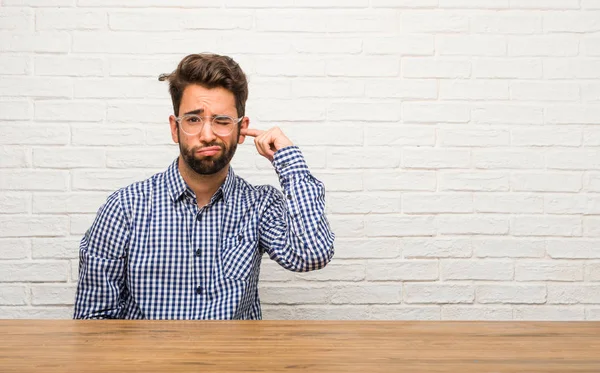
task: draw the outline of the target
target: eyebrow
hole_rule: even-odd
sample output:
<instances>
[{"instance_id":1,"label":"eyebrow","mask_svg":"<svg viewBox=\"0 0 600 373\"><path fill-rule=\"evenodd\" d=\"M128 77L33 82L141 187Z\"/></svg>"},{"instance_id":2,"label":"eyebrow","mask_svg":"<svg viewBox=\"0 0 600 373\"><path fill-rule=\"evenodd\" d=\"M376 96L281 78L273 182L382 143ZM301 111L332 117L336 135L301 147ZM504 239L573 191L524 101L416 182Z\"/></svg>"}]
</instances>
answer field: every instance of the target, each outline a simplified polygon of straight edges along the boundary
<instances>
[{"instance_id":1,"label":"eyebrow","mask_svg":"<svg viewBox=\"0 0 600 373\"><path fill-rule=\"evenodd\" d=\"M184 113L184 115L195 114L201 114L205 111L203 110L205 109L201 108L199 109L198 109Z\"/></svg>"}]
</instances>

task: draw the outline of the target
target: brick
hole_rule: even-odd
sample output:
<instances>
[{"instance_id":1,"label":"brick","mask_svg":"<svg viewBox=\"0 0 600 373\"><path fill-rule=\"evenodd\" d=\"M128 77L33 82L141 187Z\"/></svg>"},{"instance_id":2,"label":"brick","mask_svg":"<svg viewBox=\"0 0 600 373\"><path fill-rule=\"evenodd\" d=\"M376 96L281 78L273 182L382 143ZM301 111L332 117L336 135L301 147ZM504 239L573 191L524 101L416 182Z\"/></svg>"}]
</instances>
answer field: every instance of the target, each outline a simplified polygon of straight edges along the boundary
<instances>
[{"instance_id":1,"label":"brick","mask_svg":"<svg viewBox=\"0 0 600 373\"><path fill-rule=\"evenodd\" d=\"M431 102L427 103L415 102L405 102L403 105L403 109L402 113L404 122L409 122L420 123L424 122L465 123L470 120L470 107L462 103L435 103Z\"/></svg>"},{"instance_id":2,"label":"brick","mask_svg":"<svg viewBox=\"0 0 600 373\"><path fill-rule=\"evenodd\" d=\"M465 306L442 306L442 320L455 320L474 321L478 320L485 321L507 321L512 320L513 312L511 307L487 307Z\"/></svg>"},{"instance_id":3,"label":"brick","mask_svg":"<svg viewBox=\"0 0 600 373\"><path fill-rule=\"evenodd\" d=\"M363 191L363 180L355 174L345 172L341 173L334 173L319 171L315 171L314 174L316 178L324 183L327 187L327 191L335 192L344 191L342 192L359 191Z\"/></svg>"},{"instance_id":4,"label":"brick","mask_svg":"<svg viewBox=\"0 0 600 373\"><path fill-rule=\"evenodd\" d=\"M585 129L583 133L583 142L584 146L600 146L600 130L592 129Z\"/></svg>"},{"instance_id":5,"label":"brick","mask_svg":"<svg viewBox=\"0 0 600 373\"><path fill-rule=\"evenodd\" d=\"M600 78L600 58L590 59L570 59L562 58L560 59L544 59L543 64L544 78L549 79L596 79Z\"/></svg>"},{"instance_id":6,"label":"brick","mask_svg":"<svg viewBox=\"0 0 600 373\"><path fill-rule=\"evenodd\" d=\"M373 122L383 121L384 122L400 120L401 114L401 109L400 105L389 103L360 103L334 102L329 105L327 113L328 120L337 121L343 120L348 121L361 120Z\"/></svg>"},{"instance_id":7,"label":"brick","mask_svg":"<svg viewBox=\"0 0 600 373\"><path fill-rule=\"evenodd\" d=\"M401 59L401 73L403 78L467 78L471 76L471 62L465 59L447 58L437 58L409 57Z\"/></svg>"},{"instance_id":8,"label":"brick","mask_svg":"<svg viewBox=\"0 0 600 373\"><path fill-rule=\"evenodd\" d=\"M341 262L336 263L330 263L324 268L318 271L313 271L296 275L296 278L308 281L347 281L351 282L358 281L363 281L365 278L365 266L364 264Z\"/></svg>"},{"instance_id":9,"label":"brick","mask_svg":"<svg viewBox=\"0 0 600 373\"><path fill-rule=\"evenodd\" d=\"M434 55L434 36L426 35L405 35L397 37L387 38L380 37L374 38L365 38L363 42L363 48L366 55L385 55L389 54L405 56L430 56Z\"/></svg>"},{"instance_id":10,"label":"brick","mask_svg":"<svg viewBox=\"0 0 600 373\"><path fill-rule=\"evenodd\" d=\"M8 31L0 31L0 49L4 52L38 52L61 53L66 53L70 51L71 38L68 33L61 31L46 31L39 33L28 33Z\"/></svg>"},{"instance_id":11,"label":"brick","mask_svg":"<svg viewBox=\"0 0 600 373\"><path fill-rule=\"evenodd\" d=\"M437 83L432 80L416 80L412 79L398 80L384 79L386 80L372 80L365 82L366 97L389 98L418 99L435 99L437 96Z\"/></svg>"},{"instance_id":12,"label":"brick","mask_svg":"<svg viewBox=\"0 0 600 373\"><path fill-rule=\"evenodd\" d=\"M121 7L136 8L157 7L161 8L170 7L193 8L216 8L221 7L221 2L217 2L209 0L181 0L175 6L172 1L166 0L140 0L133 2L124 3L118 0L77 0L77 5L80 7ZM227 0L228 3L237 0Z\"/></svg>"},{"instance_id":13,"label":"brick","mask_svg":"<svg viewBox=\"0 0 600 373\"><path fill-rule=\"evenodd\" d=\"M36 12L35 25L37 31L52 30L92 30L105 29L107 24L107 17L105 12L84 10L80 9L59 8L57 9L38 9Z\"/></svg>"},{"instance_id":14,"label":"brick","mask_svg":"<svg viewBox=\"0 0 600 373\"><path fill-rule=\"evenodd\" d=\"M79 248L81 237L77 236L72 238L59 237L53 238L33 238L31 250L33 259L74 259L78 258L79 252Z\"/></svg>"},{"instance_id":15,"label":"brick","mask_svg":"<svg viewBox=\"0 0 600 373\"><path fill-rule=\"evenodd\" d=\"M547 249L549 257L556 259L600 259L600 244L597 240L591 239L576 239L570 238L568 239L558 239L548 240Z\"/></svg>"},{"instance_id":16,"label":"brick","mask_svg":"<svg viewBox=\"0 0 600 373\"><path fill-rule=\"evenodd\" d=\"M64 261L46 261L22 262L2 261L0 264L0 282L28 282L67 281L67 275L68 262Z\"/></svg>"},{"instance_id":17,"label":"brick","mask_svg":"<svg viewBox=\"0 0 600 373\"><path fill-rule=\"evenodd\" d=\"M364 82L356 79L318 78L305 78L303 79L296 79L291 82L291 92L297 97L325 97L329 98L334 97L362 97L365 91ZM268 89L265 84L266 89L272 90L273 82L268 83Z\"/></svg>"},{"instance_id":18,"label":"brick","mask_svg":"<svg viewBox=\"0 0 600 373\"><path fill-rule=\"evenodd\" d=\"M538 79L542 78L543 71L542 68L542 61L539 59L533 59L521 58L517 59L507 58L503 59L497 58L475 58L473 61L473 76L477 78L510 79Z\"/></svg>"},{"instance_id":19,"label":"brick","mask_svg":"<svg viewBox=\"0 0 600 373\"><path fill-rule=\"evenodd\" d=\"M108 168L151 168L155 169L161 167L166 169L179 154L179 149L175 149L175 147L168 148L156 147L137 149L129 147L131 148L120 150L121 149L108 150L106 154L106 164Z\"/></svg>"},{"instance_id":20,"label":"brick","mask_svg":"<svg viewBox=\"0 0 600 373\"><path fill-rule=\"evenodd\" d=\"M485 194L474 194L473 197L474 212L493 213L544 213L544 197L539 195L532 194L518 193L503 194L495 193L489 193Z\"/></svg>"},{"instance_id":21,"label":"brick","mask_svg":"<svg viewBox=\"0 0 600 373\"><path fill-rule=\"evenodd\" d=\"M28 213L31 209L31 196L29 193L13 192L8 192L0 191L0 210L4 214L23 214Z\"/></svg>"},{"instance_id":22,"label":"brick","mask_svg":"<svg viewBox=\"0 0 600 373\"><path fill-rule=\"evenodd\" d=\"M505 303L510 304L541 304L546 302L546 285L478 285L476 290L478 303L489 304Z\"/></svg>"},{"instance_id":23,"label":"brick","mask_svg":"<svg viewBox=\"0 0 600 373\"><path fill-rule=\"evenodd\" d=\"M264 281L279 282L285 282L290 281L294 278L294 274L290 271L285 269L279 265L275 261L267 260L263 260L261 264L260 273L260 284L264 283Z\"/></svg>"},{"instance_id":24,"label":"brick","mask_svg":"<svg viewBox=\"0 0 600 373\"><path fill-rule=\"evenodd\" d=\"M596 192L600 191L600 173L593 173L589 172L585 174L584 180L584 186L585 190L592 192Z\"/></svg>"},{"instance_id":25,"label":"brick","mask_svg":"<svg viewBox=\"0 0 600 373\"><path fill-rule=\"evenodd\" d=\"M532 15L510 12L512 13L488 15L477 15L470 17L470 30L474 33L481 33L497 35L498 34L536 34L542 32L542 19L541 15Z\"/></svg>"},{"instance_id":26,"label":"brick","mask_svg":"<svg viewBox=\"0 0 600 373\"><path fill-rule=\"evenodd\" d=\"M260 78L249 82L249 91L252 92L252 96L257 99L272 98L283 98L288 99L292 98L292 83L288 79L274 78ZM317 91L318 88L313 88L313 84L306 84L301 87L306 89L300 91L300 97L318 97L325 96L322 91ZM322 82L322 80L314 79L315 84ZM350 91L347 97L352 97L352 91ZM329 88L333 88L333 85L329 84ZM344 93L340 92L343 98ZM362 96L362 93L357 95L358 96ZM325 83L320 85L325 86ZM350 90L353 88L349 87Z\"/></svg>"},{"instance_id":27,"label":"brick","mask_svg":"<svg viewBox=\"0 0 600 373\"><path fill-rule=\"evenodd\" d=\"M507 46L504 38L499 36L459 35L440 35L436 40L436 50L440 56L501 56L506 55Z\"/></svg>"},{"instance_id":28,"label":"brick","mask_svg":"<svg viewBox=\"0 0 600 373\"><path fill-rule=\"evenodd\" d=\"M600 12L597 12L588 10L584 12L578 11L552 12L548 12L543 15L544 32L569 32L588 33L600 31Z\"/></svg>"},{"instance_id":29,"label":"brick","mask_svg":"<svg viewBox=\"0 0 600 373\"><path fill-rule=\"evenodd\" d=\"M70 284L68 285L33 285L31 288L31 293L32 305L74 305L76 285Z\"/></svg>"},{"instance_id":30,"label":"brick","mask_svg":"<svg viewBox=\"0 0 600 373\"><path fill-rule=\"evenodd\" d=\"M365 133L365 145L370 146L375 146L377 145L384 146L388 145L393 146L401 146L405 145L412 146L431 146L435 145L435 138L436 136L435 129L427 126L411 126L397 125L375 124L365 124L363 128ZM335 140L339 143L340 140Z\"/></svg>"},{"instance_id":31,"label":"brick","mask_svg":"<svg viewBox=\"0 0 600 373\"><path fill-rule=\"evenodd\" d=\"M30 256L31 250L31 241L27 238L0 238L0 256L4 259L24 259Z\"/></svg>"},{"instance_id":32,"label":"brick","mask_svg":"<svg viewBox=\"0 0 600 373\"><path fill-rule=\"evenodd\" d=\"M442 260L440 263L441 279L445 281L450 280L495 280L500 281L513 279L514 270L512 261L488 260L480 260L476 261L475 260Z\"/></svg>"},{"instance_id":33,"label":"brick","mask_svg":"<svg viewBox=\"0 0 600 373\"><path fill-rule=\"evenodd\" d=\"M493 171L466 172L462 171L444 171L440 173L439 189L443 191L509 191L509 173Z\"/></svg>"},{"instance_id":34,"label":"brick","mask_svg":"<svg viewBox=\"0 0 600 373\"><path fill-rule=\"evenodd\" d=\"M407 281L438 280L438 260L421 260L399 261L377 261L369 261L366 266L366 279L369 281Z\"/></svg>"},{"instance_id":35,"label":"brick","mask_svg":"<svg viewBox=\"0 0 600 373\"><path fill-rule=\"evenodd\" d=\"M97 168L104 167L105 163L105 151L101 149L67 148L33 148L33 166L40 168Z\"/></svg>"},{"instance_id":36,"label":"brick","mask_svg":"<svg viewBox=\"0 0 600 373\"><path fill-rule=\"evenodd\" d=\"M547 168L551 169L572 170L600 170L600 150L564 150L552 151L547 153Z\"/></svg>"},{"instance_id":37,"label":"brick","mask_svg":"<svg viewBox=\"0 0 600 373\"><path fill-rule=\"evenodd\" d=\"M515 281L583 281L583 263L578 262L550 260L542 261L520 261L515 264Z\"/></svg>"},{"instance_id":38,"label":"brick","mask_svg":"<svg viewBox=\"0 0 600 373\"><path fill-rule=\"evenodd\" d=\"M511 142L513 146L573 146L577 147L581 145L582 140L582 131L578 129L566 128L544 128L511 129Z\"/></svg>"},{"instance_id":39,"label":"brick","mask_svg":"<svg viewBox=\"0 0 600 373\"><path fill-rule=\"evenodd\" d=\"M0 120L24 120L31 119L32 115L32 112L30 103L25 101L3 100L0 103Z\"/></svg>"},{"instance_id":40,"label":"brick","mask_svg":"<svg viewBox=\"0 0 600 373\"><path fill-rule=\"evenodd\" d=\"M537 169L545 167L545 161L544 156L537 151L525 150L492 150L474 149L472 152L473 163L476 168L485 169Z\"/></svg>"},{"instance_id":41,"label":"brick","mask_svg":"<svg viewBox=\"0 0 600 373\"><path fill-rule=\"evenodd\" d=\"M339 259L377 258L397 258L400 253L400 240L395 238L370 238L366 239L356 238L339 238L336 231L335 250L335 257Z\"/></svg>"},{"instance_id":42,"label":"brick","mask_svg":"<svg viewBox=\"0 0 600 373\"><path fill-rule=\"evenodd\" d=\"M463 13L453 13L449 11L419 11L407 10L400 14L401 33L406 34L433 33L465 33L469 31L469 18Z\"/></svg>"},{"instance_id":43,"label":"brick","mask_svg":"<svg viewBox=\"0 0 600 373\"><path fill-rule=\"evenodd\" d=\"M439 306L416 306L412 307L389 305L377 305L368 307L371 312L370 319L377 320L440 320L440 310Z\"/></svg>"},{"instance_id":44,"label":"brick","mask_svg":"<svg viewBox=\"0 0 600 373\"><path fill-rule=\"evenodd\" d=\"M2 227L2 231L0 231L0 237L17 237L40 236L60 236L66 234L68 227L68 222L67 217L59 216L61 217L39 216L35 215L31 216L0 216L0 226Z\"/></svg>"},{"instance_id":45,"label":"brick","mask_svg":"<svg viewBox=\"0 0 600 373\"><path fill-rule=\"evenodd\" d=\"M584 216L583 219L583 235L587 237L600 237L600 216Z\"/></svg>"},{"instance_id":46,"label":"brick","mask_svg":"<svg viewBox=\"0 0 600 373\"><path fill-rule=\"evenodd\" d=\"M532 215L528 216L516 216L512 218L511 225L511 233L516 236L566 236L570 237L575 236L581 236L582 232L582 222L580 217L576 216L561 216L539 215Z\"/></svg>"},{"instance_id":47,"label":"brick","mask_svg":"<svg viewBox=\"0 0 600 373\"><path fill-rule=\"evenodd\" d=\"M144 132L142 128L136 126L126 125L112 125L92 126L85 124L73 124L71 127L72 138L71 136L72 144L77 146L88 145L120 146L135 145L142 145L144 142Z\"/></svg>"},{"instance_id":48,"label":"brick","mask_svg":"<svg viewBox=\"0 0 600 373\"><path fill-rule=\"evenodd\" d=\"M402 210L405 214L434 213L464 213L473 212L473 198L471 193L438 193L434 194L428 193L407 193L402 195Z\"/></svg>"},{"instance_id":49,"label":"brick","mask_svg":"<svg viewBox=\"0 0 600 373\"><path fill-rule=\"evenodd\" d=\"M276 100L264 101L260 103L256 103L253 107L254 116L260 121L289 121L291 117L295 121L321 121L327 118L327 107L323 100L319 101L308 99L302 100Z\"/></svg>"},{"instance_id":50,"label":"brick","mask_svg":"<svg viewBox=\"0 0 600 373\"><path fill-rule=\"evenodd\" d=\"M364 320L369 318L371 312L370 307L364 306L347 306L343 305L333 306L320 306L317 305L313 306L295 306L292 311L292 316L285 318L291 320Z\"/></svg>"},{"instance_id":51,"label":"brick","mask_svg":"<svg viewBox=\"0 0 600 373\"><path fill-rule=\"evenodd\" d=\"M411 304L415 303L432 304L448 304L469 303L473 303L475 290L472 285L443 284L435 283L406 283L404 286L404 298L405 302Z\"/></svg>"},{"instance_id":52,"label":"brick","mask_svg":"<svg viewBox=\"0 0 600 373\"><path fill-rule=\"evenodd\" d=\"M377 8L435 8L438 4L438 0L371 0L372 7Z\"/></svg>"},{"instance_id":53,"label":"brick","mask_svg":"<svg viewBox=\"0 0 600 373\"><path fill-rule=\"evenodd\" d=\"M23 147L11 146L2 146L0 149L0 168L20 168L29 167L31 164L31 149Z\"/></svg>"},{"instance_id":54,"label":"brick","mask_svg":"<svg viewBox=\"0 0 600 373\"><path fill-rule=\"evenodd\" d=\"M75 31L71 32L72 38L72 52L79 53L122 54L132 54L151 55L164 54L187 53L192 50L196 50L198 46L198 41L193 32L165 33L152 33L152 43L147 42L148 34L143 32L128 32L126 31L115 33L99 30L101 31ZM217 45L217 39L204 38L202 42L203 46L203 50L215 50ZM223 51L222 53L226 53L230 52L231 47L231 43L223 43L223 48L228 47L227 52Z\"/></svg>"},{"instance_id":55,"label":"brick","mask_svg":"<svg viewBox=\"0 0 600 373\"><path fill-rule=\"evenodd\" d=\"M472 244L477 257L486 258L501 258L505 257L514 258L542 258L545 254L545 247L546 243L544 239L498 238L492 239L485 237L487 238L473 238Z\"/></svg>"},{"instance_id":56,"label":"brick","mask_svg":"<svg viewBox=\"0 0 600 373\"><path fill-rule=\"evenodd\" d=\"M162 73L172 72L177 66L178 61L176 57L166 56L162 57L133 55L130 57L107 56L109 76L125 76L129 77L133 76L146 77L150 77L154 79L158 79L158 76ZM163 87L166 93L168 90L168 84L164 84Z\"/></svg>"},{"instance_id":57,"label":"brick","mask_svg":"<svg viewBox=\"0 0 600 373\"><path fill-rule=\"evenodd\" d=\"M66 101L52 101L39 101L35 102L35 119L38 121L72 121L93 122L103 120L105 116L105 104L101 102L88 102Z\"/></svg>"},{"instance_id":58,"label":"brick","mask_svg":"<svg viewBox=\"0 0 600 373\"><path fill-rule=\"evenodd\" d=\"M9 8L5 7L0 9L0 30L9 30L19 32L26 32L32 29L34 21L34 13L31 9L25 8Z\"/></svg>"},{"instance_id":59,"label":"brick","mask_svg":"<svg viewBox=\"0 0 600 373\"><path fill-rule=\"evenodd\" d=\"M439 98L442 100L507 100L509 97L509 89L508 82L496 80L454 80L448 81L439 81Z\"/></svg>"},{"instance_id":60,"label":"brick","mask_svg":"<svg viewBox=\"0 0 600 373\"><path fill-rule=\"evenodd\" d=\"M596 105L582 105L564 106L560 105L560 106L549 107L546 112L546 119L548 123L557 124L592 124L597 123L594 118L594 116L600 114L600 106Z\"/></svg>"},{"instance_id":61,"label":"brick","mask_svg":"<svg viewBox=\"0 0 600 373\"><path fill-rule=\"evenodd\" d=\"M166 120L172 112L172 107L168 101L166 100L154 103L155 104L149 103L149 100L144 100L144 103L129 101L109 101L106 116L108 121L116 123L127 122L131 122L131 124L150 123L160 123L164 124Z\"/></svg>"},{"instance_id":62,"label":"brick","mask_svg":"<svg viewBox=\"0 0 600 373\"><path fill-rule=\"evenodd\" d=\"M10 307L0 307L0 318L7 319L71 319L73 315L73 306L65 307L46 307L12 306Z\"/></svg>"},{"instance_id":63,"label":"brick","mask_svg":"<svg viewBox=\"0 0 600 373\"><path fill-rule=\"evenodd\" d=\"M521 101L580 101L580 89L578 85L573 83L555 82L511 82L510 95L511 99Z\"/></svg>"},{"instance_id":64,"label":"brick","mask_svg":"<svg viewBox=\"0 0 600 373\"><path fill-rule=\"evenodd\" d=\"M510 142L510 133L508 130L486 129L438 129L437 133L439 140L439 144L443 146L458 146L479 147L502 146L508 146Z\"/></svg>"},{"instance_id":65,"label":"brick","mask_svg":"<svg viewBox=\"0 0 600 373\"><path fill-rule=\"evenodd\" d=\"M436 224L435 217L431 216L421 216L377 215L368 215L365 220L365 232L368 237L383 237L428 236L433 236L436 232Z\"/></svg>"},{"instance_id":66,"label":"brick","mask_svg":"<svg viewBox=\"0 0 600 373\"><path fill-rule=\"evenodd\" d=\"M550 307L545 305L543 306L523 306L515 307L514 312L514 319L517 320L546 321L581 321L585 319L585 309L582 307Z\"/></svg>"},{"instance_id":67,"label":"brick","mask_svg":"<svg viewBox=\"0 0 600 373\"><path fill-rule=\"evenodd\" d=\"M46 7L67 6L75 6L75 0L3 0L3 6L21 6L42 7Z\"/></svg>"},{"instance_id":68,"label":"brick","mask_svg":"<svg viewBox=\"0 0 600 373\"><path fill-rule=\"evenodd\" d=\"M511 186L514 191L529 192L577 192L581 190L582 184L582 177L581 173L571 172L565 172L561 173L555 172L528 172L526 173L513 173L511 177Z\"/></svg>"},{"instance_id":69,"label":"brick","mask_svg":"<svg viewBox=\"0 0 600 373\"><path fill-rule=\"evenodd\" d=\"M388 33L393 31L395 26L395 18L393 13L383 11L375 10L356 12L351 12L339 10L325 10L315 9L310 11L300 10L296 10L292 12L285 10L267 10L269 11L258 10L256 14L255 23L256 30L260 32L278 32L333 33L358 33L362 34L373 33Z\"/></svg>"},{"instance_id":70,"label":"brick","mask_svg":"<svg viewBox=\"0 0 600 373\"><path fill-rule=\"evenodd\" d=\"M73 282L77 282L79 277L78 276L79 264L79 260L78 259L74 259L72 260L71 261L71 270L70 281Z\"/></svg>"},{"instance_id":71,"label":"brick","mask_svg":"<svg viewBox=\"0 0 600 373\"><path fill-rule=\"evenodd\" d=\"M63 193L34 193L33 200L33 212L36 214L59 214L82 213L96 213L101 205L106 201L107 193L83 193L71 192L67 194Z\"/></svg>"},{"instance_id":72,"label":"brick","mask_svg":"<svg viewBox=\"0 0 600 373\"><path fill-rule=\"evenodd\" d=\"M510 0L510 7L520 9L579 9L579 0L547 0L542 2L537 0Z\"/></svg>"},{"instance_id":73,"label":"brick","mask_svg":"<svg viewBox=\"0 0 600 373\"><path fill-rule=\"evenodd\" d=\"M587 56L600 56L600 38L596 37L584 37L583 40L582 48Z\"/></svg>"},{"instance_id":74,"label":"brick","mask_svg":"<svg viewBox=\"0 0 600 373\"><path fill-rule=\"evenodd\" d=\"M69 128L69 124L60 124L46 123L42 124L24 123L19 123L17 126L13 125L0 125L0 144L27 145L35 144L44 145L64 145L68 143L70 138Z\"/></svg>"},{"instance_id":75,"label":"brick","mask_svg":"<svg viewBox=\"0 0 600 373\"><path fill-rule=\"evenodd\" d=\"M328 218L332 231L336 233L336 238L353 237L364 237L364 228L365 224L362 216L353 216L333 215L329 215Z\"/></svg>"},{"instance_id":76,"label":"brick","mask_svg":"<svg viewBox=\"0 0 600 373\"><path fill-rule=\"evenodd\" d=\"M326 73L330 76L366 77L389 77L398 76L400 69L400 62L396 59L385 57L356 57L352 58L346 58L342 59L338 58L326 61Z\"/></svg>"},{"instance_id":77,"label":"brick","mask_svg":"<svg viewBox=\"0 0 600 373\"><path fill-rule=\"evenodd\" d=\"M161 10L160 12L152 11L114 12L109 13L108 20L109 26L111 30L127 31L176 31L194 29L230 30L241 29L249 30L252 26L252 14L245 11L232 11L210 10L206 9L201 11L188 10L183 14L178 10L171 11ZM164 22L165 17L171 20L170 22Z\"/></svg>"},{"instance_id":78,"label":"brick","mask_svg":"<svg viewBox=\"0 0 600 373\"><path fill-rule=\"evenodd\" d=\"M30 56L11 56L3 55L0 61L0 71L2 71L2 75L28 75L32 70L32 64Z\"/></svg>"},{"instance_id":79,"label":"brick","mask_svg":"<svg viewBox=\"0 0 600 373\"><path fill-rule=\"evenodd\" d=\"M596 304L600 303L600 285L576 284L558 284L548 283L548 304Z\"/></svg>"},{"instance_id":80,"label":"brick","mask_svg":"<svg viewBox=\"0 0 600 373\"><path fill-rule=\"evenodd\" d=\"M131 98L162 98L166 99L168 95L164 85L160 82L148 79L130 78L121 78L117 79L79 79L75 80L73 98L95 98L99 99L108 98L128 99Z\"/></svg>"},{"instance_id":81,"label":"brick","mask_svg":"<svg viewBox=\"0 0 600 373\"><path fill-rule=\"evenodd\" d=\"M0 82L0 96L11 97L22 96L52 98L67 98L73 96L73 86L70 80L54 78L42 78L20 77L4 77Z\"/></svg>"},{"instance_id":82,"label":"brick","mask_svg":"<svg viewBox=\"0 0 600 373\"><path fill-rule=\"evenodd\" d=\"M600 281L600 261L596 262L591 262L585 263L584 272L585 270L585 280L588 281Z\"/></svg>"},{"instance_id":83,"label":"brick","mask_svg":"<svg viewBox=\"0 0 600 373\"><path fill-rule=\"evenodd\" d=\"M365 189L371 191L399 190L402 191L434 191L436 187L436 176L434 171L413 171L391 172L383 170L383 171L365 173L364 182Z\"/></svg>"},{"instance_id":84,"label":"brick","mask_svg":"<svg viewBox=\"0 0 600 373\"><path fill-rule=\"evenodd\" d=\"M427 148L403 148L402 161L403 167L410 168L431 168L435 169L450 168L470 168L471 154L468 149L449 149Z\"/></svg>"},{"instance_id":85,"label":"brick","mask_svg":"<svg viewBox=\"0 0 600 373\"><path fill-rule=\"evenodd\" d=\"M586 320L600 320L600 307L596 308L592 307L588 307L590 308L586 309Z\"/></svg>"},{"instance_id":86,"label":"brick","mask_svg":"<svg viewBox=\"0 0 600 373\"><path fill-rule=\"evenodd\" d=\"M4 285L0 294L0 305L7 305L11 306L26 305L28 302L28 292L26 286L16 285Z\"/></svg>"},{"instance_id":87,"label":"brick","mask_svg":"<svg viewBox=\"0 0 600 373\"><path fill-rule=\"evenodd\" d=\"M323 59L319 59L307 57L298 57L291 60L287 57L283 58L277 57L272 58L258 58L256 71L259 76L270 77L325 77L326 63Z\"/></svg>"},{"instance_id":88,"label":"brick","mask_svg":"<svg viewBox=\"0 0 600 373\"><path fill-rule=\"evenodd\" d=\"M353 168L394 168L400 166L400 154L397 148L385 147L377 147L363 148L347 147L345 148L333 148L327 152L327 165L331 168L340 168L344 169Z\"/></svg>"},{"instance_id":89,"label":"brick","mask_svg":"<svg viewBox=\"0 0 600 373\"><path fill-rule=\"evenodd\" d=\"M35 56L34 60L35 74L45 76L67 76L78 77L99 76L103 76L103 60L100 58L88 58L70 56Z\"/></svg>"},{"instance_id":90,"label":"brick","mask_svg":"<svg viewBox=\"0 0 600 373\"><path fill-rule=\"evenodd\" d=\"M131 171L121 170L74 170L71 174L72 190L75 191L91 190L100 191L112 191L126 186L134 182L144 180L159 171L157 170Z\"/></svg>"},{"instance_id":91,"label":"brick","mask_svg":"<svg viewBox=\"0 0 600 373\"><path fill-rule=\"evenodd\" d=\"M433 238L403 238L402 242L403 258L466 258L471 257L473 249L472 248L471 240L467 238L446 238L437 237Z\"/></svg>"},{"instance_id":92,"label":"brick","mask_svg":"<svg viewBox=\"0 0 600 373\"><path fill-rule=\"evenodd\" d=\"M472 122L478 124L520 124L527 123L527 125L538 124L544 124L544 111L542 107L520 105L500 104L477 104L472 113Z\"/></svg>"},{"instance_id":93,"label":"brick","mask_svg":"<svg viewBox=\"0 0 600 373\"><path fill-rule=\"evenodd\" d=\"M509 7L509 0L439 0L439 8L455 8L478 9L505 9Z\"/></svg>"},{"instance_id":94,"label":"brick","mask_svg":"<svg viewBox=\"0 0 600 373\"><path fill-rule=\"evenodd\" d=\"M578 38L570 35L541 35L539 36L514 36L509 38L508 43L508 56L517 57L551 57L549 56L561 57L576 56L578 53Z\"/></svg>"},{"instance_id":95,"label":"brick","mask_svg":"<svg viewBox=\"0 0 600 373\"><path fill-rule=\"evenodd\" d=\"M440 234L458 234L503 235L509 233L509 217L484 215L438 215L437 220Z\"/></svg>"},{"instance_id":96,"label":"brick","mask_svg":"<svg viewBox=\"0 0 600 373\"><path fill-rule=\"evenodd\" d=\"M286 284L285 287L274 285L264 285L260 287L261 301L266 304L329 304L331 289L326 286L305 285L293 286Z\"/></svg>"},{"instance_id":97,"label":"brick","mask_svg":"<svg viewBox=\"0 0 600 373\"><path fill-rule=\"evenodd\" d=\"M335 214L354 214L383 213L401 213L401 203L398 192L388 192L386 193L379 193L375 194L371 193L328 193L327 198L327 203L331 212Z\"/></svg>"},{"instance_id":98,"label":"brick","mask_svg":"<svg viewBox=\"0 0 600 373\"><path fill-rule=\"evenodd\" d=\"M582 214L586 215L595 214L600 214L600 196L590 195L572 195L568 194L558 195L549 195L544 195L545 205L545 211L550 214Z\"/></svg>"},{"instance_id":99,"label":"brick","mask_svg":"<svg viewBox=\"0 0 600 373\"><path fill-rule=\"evenodd\" d=\"M402 298L402 289L400 284L360 284L358 285L352 285L336 286L332 290L331 304L387 304L400 303Z\"/></svg>"},{"instance_id":100,"label":"brick","mask_svg":"<svg viewBox=\"0 0 600 373\"><path fill-rule=\"evenodd\" d=\"M28 190L33 190L62 191L67 190L68 173L64 171L28 170L0 170L0 190L15 190L19 191Z\"/></svg>"},{"instance_id":101,"label":"brick","mask_svg":"<svg viewBox=\"0 0 600 373\"><path fill-rule=\"evenodd\" d=\"M598 0L581 0L581 8L584 9L600 9L600 1Z\"/></svg>"}]
</instances>

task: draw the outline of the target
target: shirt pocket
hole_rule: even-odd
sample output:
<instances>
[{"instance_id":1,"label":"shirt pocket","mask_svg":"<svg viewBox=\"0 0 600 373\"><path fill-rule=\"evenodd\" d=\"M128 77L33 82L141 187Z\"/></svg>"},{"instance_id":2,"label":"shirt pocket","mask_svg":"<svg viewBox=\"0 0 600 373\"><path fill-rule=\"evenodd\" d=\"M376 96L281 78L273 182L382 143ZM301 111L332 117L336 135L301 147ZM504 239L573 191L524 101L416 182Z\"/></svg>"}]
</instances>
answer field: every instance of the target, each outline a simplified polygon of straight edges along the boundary
<instances>
[{"instance_id":1,"label":"shirt pocket","mask_svg":"<svg viewBox=\"0 0 600 373\"><path fill-rule=\"evenodd\" d=\"M253 272L256 267L259 258L258 239L253 236L239 233L227 238L224 243L221 252L221 259L223 275L228 278L246 280Z\"/></svg>"}]
</instances>

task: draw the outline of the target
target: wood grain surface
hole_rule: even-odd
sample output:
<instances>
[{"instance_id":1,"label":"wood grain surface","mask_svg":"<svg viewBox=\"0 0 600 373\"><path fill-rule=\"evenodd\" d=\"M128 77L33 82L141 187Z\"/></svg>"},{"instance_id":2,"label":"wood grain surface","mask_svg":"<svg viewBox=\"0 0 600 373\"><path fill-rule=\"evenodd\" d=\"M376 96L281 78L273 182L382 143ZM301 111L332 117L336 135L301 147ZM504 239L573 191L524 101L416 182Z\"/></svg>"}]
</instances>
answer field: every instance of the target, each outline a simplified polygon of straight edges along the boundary
<instances>
[{"instance_id":1,"label":"wood grain surface","mask_svg":"<svg viewBox=\"0 0 600 373\"><path fill-rule=\"evenodd\" d=\"M0 320L0 372L214 372L458 372L600 372L600 322L511 322L391 321L136 321L114 320Z\"/></svg>"}]
</instances>

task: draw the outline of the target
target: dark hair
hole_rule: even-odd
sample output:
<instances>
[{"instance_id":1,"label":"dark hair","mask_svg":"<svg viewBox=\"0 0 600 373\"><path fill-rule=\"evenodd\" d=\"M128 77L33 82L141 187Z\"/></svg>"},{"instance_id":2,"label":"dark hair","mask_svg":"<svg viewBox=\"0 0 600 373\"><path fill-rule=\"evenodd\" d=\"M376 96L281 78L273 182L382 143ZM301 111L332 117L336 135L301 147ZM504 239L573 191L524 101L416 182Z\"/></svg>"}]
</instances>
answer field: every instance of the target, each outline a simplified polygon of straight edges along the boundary
<instances>
[{"instance_id":1,"label":"dark hair","mask_svg":"<svg viewBox=\"0 0 600 373\"><path fill-rule=\"evenodd\" d=\"M231 57L206 53L190 54L182 59L175 71L169 74L162 74L158 77L160 81L169 80L169 90L172 100L175 115L179 116L179 109L184 89L191 84L197 84L209 89L218 87L222 87L233 93L235 100L237 115L241 117L245 115L245 104L248 97L248 85L246 76L239 65Z\"/></svg>"}]
</instances>

